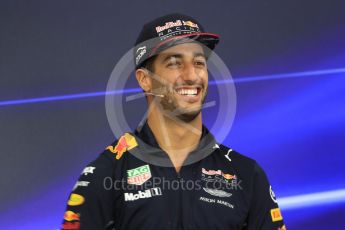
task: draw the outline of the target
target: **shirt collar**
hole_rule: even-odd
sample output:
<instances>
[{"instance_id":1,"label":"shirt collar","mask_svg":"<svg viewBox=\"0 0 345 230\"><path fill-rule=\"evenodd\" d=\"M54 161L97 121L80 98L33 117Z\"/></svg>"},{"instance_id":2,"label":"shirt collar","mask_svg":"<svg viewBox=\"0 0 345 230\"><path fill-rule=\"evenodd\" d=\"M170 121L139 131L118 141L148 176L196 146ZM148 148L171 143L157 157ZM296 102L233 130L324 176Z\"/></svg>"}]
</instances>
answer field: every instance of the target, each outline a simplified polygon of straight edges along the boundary
<instances>
[{"instance_id":1,"label":"shirt collar","mask_svg":"<svg viewBox=\"0 0 345 230\"><path fill-rule=\"evenodd\" d=\"M161 149L150 127L149 126L147 121L146 120L142 126L138 126L134 134L144 142L152 147L159 149ZM206 126L202 125L202 133L199 142L198 146L195 151L199 149L204 147L205 145L211 141L215 142L216 143L213 136L209 131ZM207 141L204 140L208 139L207 140Z\"/></svg>"},{"instance_id":2,"label":"shirt collar","mask_svg":"<svg viewBox=\"0 0 345 230\"><path fill-rule=\"evenodd\" d=\"M131 153L137 158L155 165L159 166L172 167L172 163L168 155L165 151L161 149L154 135L146 120L145 123L137 128L133 134L136 138L138 145L137 147L130 150ZM189 153L183 164L185 165L189 165L199 161L205 158L209 155L213 153L219 146L213 136L203 124L202 129L202 134L200 140L196 149Z\"/></svg>"}]
</instances>

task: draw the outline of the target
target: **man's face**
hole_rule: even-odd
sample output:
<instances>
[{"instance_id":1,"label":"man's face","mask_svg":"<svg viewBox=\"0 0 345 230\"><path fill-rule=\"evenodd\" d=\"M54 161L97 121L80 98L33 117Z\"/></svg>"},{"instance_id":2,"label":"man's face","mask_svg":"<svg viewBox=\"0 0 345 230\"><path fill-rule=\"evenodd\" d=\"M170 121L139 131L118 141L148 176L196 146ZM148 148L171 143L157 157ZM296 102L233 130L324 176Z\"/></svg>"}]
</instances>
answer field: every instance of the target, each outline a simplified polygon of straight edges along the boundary
<instances>
[{"instance_id":1,"label":"man's face","mask_svg":"<svg viewBox=\"0 0 345 230\"><path fill-rule=\"evenodd\" d=\"M160 100L163 109L173 116L178 118L183 121L187 122L193 120L201 111L202 105L207 94L208 84L208 74L205 55L202 46L196 43L184 43L169 48L161 52L154 61L153 66L154 71L152 85L152 93L165 95Z\"/></svg>"}]
</instances>

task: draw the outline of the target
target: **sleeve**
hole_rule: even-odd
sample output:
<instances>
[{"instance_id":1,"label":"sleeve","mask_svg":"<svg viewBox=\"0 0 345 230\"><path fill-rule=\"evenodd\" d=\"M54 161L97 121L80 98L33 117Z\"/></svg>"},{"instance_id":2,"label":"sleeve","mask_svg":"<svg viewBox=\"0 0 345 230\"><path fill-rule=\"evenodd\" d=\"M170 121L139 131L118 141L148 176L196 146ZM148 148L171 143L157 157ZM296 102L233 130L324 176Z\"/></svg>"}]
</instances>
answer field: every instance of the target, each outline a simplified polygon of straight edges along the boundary
<instances>
[{"instance_id":1,"label":"sleeve","mask_svg":"<svg viewBox=\"0 0 345 230\"><path fill-rule=\"evenodd\" d=\"M265 173L260 166L256 163L254 171L253 194L251 199L251 203L249 213L247 220L247 230L286 230L281 212L278 206L275 195Z\"/></svg>"},{"instance_id":2,"label":"sleeve","mask_svg":"<svg viewBox=\"0 0 345 230\"><path fill-rule=\"evenodd\" d=\"M84 168L69 197L61 229L65 230L78 229L85 230L112 229L114 222L114 203L116 198L115 189L108 186L112 183L114 172L113 161L103 154L101 154L97 159Z\"/></svg>"}]
</instances>

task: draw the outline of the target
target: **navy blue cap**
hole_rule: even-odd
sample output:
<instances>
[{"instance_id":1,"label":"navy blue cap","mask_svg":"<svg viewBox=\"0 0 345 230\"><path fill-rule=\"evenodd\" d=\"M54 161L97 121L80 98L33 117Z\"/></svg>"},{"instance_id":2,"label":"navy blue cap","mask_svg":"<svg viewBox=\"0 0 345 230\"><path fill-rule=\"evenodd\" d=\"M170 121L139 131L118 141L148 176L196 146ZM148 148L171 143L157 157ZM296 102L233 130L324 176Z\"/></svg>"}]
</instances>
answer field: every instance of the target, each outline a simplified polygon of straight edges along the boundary
<instances>
[{"instance_id":1,"label":"navy blue cap","mask_svg":"<svg viewBox=\"0 0 345 230\"><path fill-rule=\"evenodd\" d=\"M190 16L175 13L159 17L145 24L142 29L136 41L134 51L134 58L136 69L141 67L146 60L165 49L175 45L187 42L196 41L206 46L210 49L213 50L219 41L219 35L211 33L207 33L199 22Z\"/></svg>"}]
</instances>

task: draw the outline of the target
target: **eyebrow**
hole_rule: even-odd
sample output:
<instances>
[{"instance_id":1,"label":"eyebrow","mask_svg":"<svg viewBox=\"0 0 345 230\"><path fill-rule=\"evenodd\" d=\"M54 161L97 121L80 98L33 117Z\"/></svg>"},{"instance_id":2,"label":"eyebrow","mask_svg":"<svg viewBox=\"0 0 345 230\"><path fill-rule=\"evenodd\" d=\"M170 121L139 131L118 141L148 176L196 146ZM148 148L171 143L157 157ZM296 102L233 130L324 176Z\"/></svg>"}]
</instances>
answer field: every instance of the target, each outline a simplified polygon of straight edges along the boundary
<instances>
[{"instance_id":1,"label":"eyebrow","mask_svg":"<svg viewBox=\"0 0 345 230\"><path fill-rule=\"evenodd\" d=\"M168 54L164 54L167 56L163 58L162 63L164 63L169 60L169 59L173 57L178 58L183 58L184 55L183 55L179 53L166 53ZM200 52L194 52L193 55L194 58L199 57L200 57L200 56L205 58L206 60L206 57L204 53Z\"/></svg>"}]
</instances>

